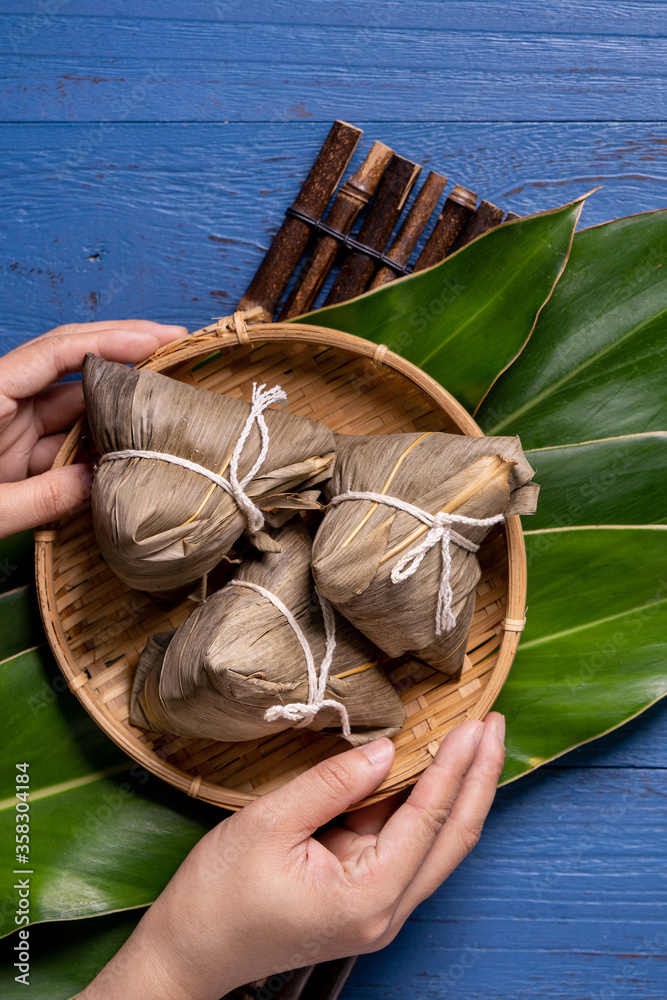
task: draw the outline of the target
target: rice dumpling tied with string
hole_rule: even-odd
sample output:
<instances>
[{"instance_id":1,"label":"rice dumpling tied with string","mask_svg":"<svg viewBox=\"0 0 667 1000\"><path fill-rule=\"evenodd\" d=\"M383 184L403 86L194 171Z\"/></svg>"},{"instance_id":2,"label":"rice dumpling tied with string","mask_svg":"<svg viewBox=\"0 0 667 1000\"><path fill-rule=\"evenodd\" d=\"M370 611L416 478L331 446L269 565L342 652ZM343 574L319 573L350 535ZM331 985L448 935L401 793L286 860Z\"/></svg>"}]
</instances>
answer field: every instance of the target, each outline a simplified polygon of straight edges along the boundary
<instances>
[{"instance_id":1,"label":"rice dumpling tied with string","mask_svg":"<svg viewBox=\"0 0 667 1000\"><path fill-rule=\"evenodd\" d=\"M398 694L378 664L378 650L325 602L317 600L310 571L311 535L300 519L296 519L276 533L281 552L251 552L234 579L199 606L177 630L152 636L140 658L132 689L130 722L154 732L165 732L187 737L229 741L255 740L296 726L343 736L354 745L397 733L404 720L404 710Z\"/></svg>"},{"instance_id":2,"label":"rice dumpling tied with string","mask_svg":"<svg viewBox=\"0 0 667 1000\"><path fill-rule=\"evenodd\" d=\"M476 551L489 530L510 514L527 514L535 511L539 486L530 482L533 472L524 455L518 437L471 437L436 432L356 437L336 435L337 459L332 477L324 489L330 505L314 541L312 571L318 591L390 658L409 652L449 675L461 668L475 605L475 589L481 575Z\"/></svg>"},{"instance_id":3,"label":"rice dumpling tied with string","mask_svg":"<svg viewBox=\"0 0 667 1000\"><path fill-rule=\"evenodd\" d=\"M323 423L266 407L287 398L279 386L264 392L264 386L254 386L252 403L186 384L147 369L137 370L88 354L83 367L83 388L90 433L99 458L92 491L92 509L95 532L102 556L117 575L130 586L156 594L170 594L203 580L245 530L256 548L278 547L263 529L265 508L316 506L311 494L302 491L327 477L333 457L333 434Z\"/></svg>"}]
</instances>

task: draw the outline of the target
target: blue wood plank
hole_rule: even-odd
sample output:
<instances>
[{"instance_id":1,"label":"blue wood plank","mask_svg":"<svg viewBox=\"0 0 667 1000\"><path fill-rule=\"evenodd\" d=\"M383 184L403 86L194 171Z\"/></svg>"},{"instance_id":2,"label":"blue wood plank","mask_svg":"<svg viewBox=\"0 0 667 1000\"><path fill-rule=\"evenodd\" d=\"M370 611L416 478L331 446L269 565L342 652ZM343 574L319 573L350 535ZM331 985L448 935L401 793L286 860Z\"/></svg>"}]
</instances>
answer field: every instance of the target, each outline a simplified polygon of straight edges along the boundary
<instances>
[{"instance_id":1,"label":"blue wood plank","mask_svg":"<svg viewBox=\"0 0 667 1000\"><path fill-rule=\"evenodd\" d=\"M667 699L663 699L643 713L620 728L601 738L570 752L547 766L551 767L626 768L650 767L667 770Z\"/></svg>"},{"instance_id":2,"label":"blue wood plank","mask_svg":"<svg viewBox=\"0 0 667 1000\"><path fill-rule=\"evenodd\" d=\"M343 995L343 1000L383 997L465 998L469 1000L560 1000L646 997L664 1000L667 983L667 841L664 836L664 798L667 793L667 770L583 769L544 770L500 791L477 849L437 892L418 909L395 941L381 953L361 958Z\"/></svg>"},{"instance_id":3,"label":"blue wood plank","mask_svg":"<svg viewBox=\"0 0 667 1000\"><path fill-rule=\"evenodd\" d=\"M666 77L595 71L520 72L512 68L503 73L475 67L465 70L437 68L422 72L373 65L359 69L345 65L328 68L319 64L317 48L308 62L274 67L280 82L264 82L262 62L242 65L156 62L75 58L33 59L21 85L14 82L22 67L6 56L2 62L11 68L11 76L0 81L0 121L144 121L285 122L304 119L327 123L336 118L395 122L409 114L413 122L562 121L616 121L647 122L663 120L667 98Z\"/></svg>"},{"instance_id":4,"label":"blue wood plank","mask_svg":"<svg viewBox=\"0 0 667 1000\"><path fill-rule=\"evenodd\" d=\"M181 0L142 0L140 10L133 0L22 0L18 13L16 0L0 0L0 14L24 14L29 25L16 42L23 42L23 34L35 34L53 26L56 17L94 17L142 19L239 22L331 26L405 28L405 2L393 0L310 0L307 5L290 0L239 0L185 5ZM517 0L500 3L495 0L410 0L410 28L430 30L439 17L446 16L449 30L465 33L479 31L503 31L515 34L539 31L559 32L569 34L622 34L626 36L659 36L665 34L664 4L657 0L561 0L558 4L534 3Z\"/></svg>"},{"instance_id":5,"label":"blue wood plank","mask_svg":"<svg viewBox=\"0 0 667 1000\"><path fill-rule=\"evenodd\" d=\"M0 85L0 117L6 121L284 121L298 117L327 122L335 116L390 121L409 117L412 121L559 120L620 120L646 121L664 119L667 90L665 37L477 30L452 31L447 4L429 4L432 15L429 30L414 25L385 26L382 17L355 25L297 23L285 30L285 24L171 19L52 16L47 30L36 31L34 17L0 14L0 48L5 54Z\"/></svg>"},{"instance_id":6,"label":"blue wood plank","mask_svg":"<svg viewBox=\"0 0 667 1000\"><path fill-rule=\"evenodd\" d=\"M287 206L295 196L329 126L310 123L284 125L55 125L5 126L2 130L4 152L0 165L0 272L4 279L4 305L0 318L0 348L4 350L59 323L140 315L197 328L232 309L247 286ZM359 121L366 130L363 148L354 157L357 164L372 140L381 139L402 153L467 185L503 207L525 214L566 202L597 185L604 184L584 209L582 224L595 224L621 215L665 206L667 144L659 125L606 125L592 129L585 125L449 125L381 124Z\"/></svg>"},{"instance_id":7,"label":"blue wood plank","mask_svg":"<svg viewBox=\"0 0 667 1000\"><path fill-rule=\"evenodd\" d=\"M661 36L571 34L519 31L466 30L465 35L451 29L448 4L430 5L433 12L428 31L411 20L389 26L380 19L349 25L311 23L307 14L286 33L284 24L272 21L261 24L261 38L252 20L231 22L224 18L207 21L187 19L153 20L149 18L53 17L50 31L36 33L22 64L26 74L35 57L95 59L102 68L109 61L140 59L146 66L178 59L172 69L188 68L190 63L224 64L226 78L232 67L261 66L261 81L267 89L277 81L271 79L272 68L295 69L298 63L337 68L343 66L353 74L360 65L370 68L397 67L423 75L425 70L438 69L446 59L446 70L473 70L480 66L491 72L541 73L546 70L569 72L609 71L664 76L667 24ZM13 54L12 36L22 34L23 15L3 13L0 18L0 52ZM621 55L622 65L613 63ZM365 9L376 11L373 3Z\"/></svg>"}]
</instances>

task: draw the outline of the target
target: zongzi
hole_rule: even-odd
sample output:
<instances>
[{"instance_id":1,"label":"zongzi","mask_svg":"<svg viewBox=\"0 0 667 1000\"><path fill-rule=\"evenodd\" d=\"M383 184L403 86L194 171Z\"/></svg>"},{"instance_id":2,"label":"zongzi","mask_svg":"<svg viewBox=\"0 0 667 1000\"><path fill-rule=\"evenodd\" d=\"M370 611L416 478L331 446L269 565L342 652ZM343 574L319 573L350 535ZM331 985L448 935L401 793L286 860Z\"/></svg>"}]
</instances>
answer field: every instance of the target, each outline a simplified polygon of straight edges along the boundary
<instances>
[{"instance_id":1,"label":"zongzi","mask_svg":"<svg viewBox=\"0 0 667 1000\"><path fill-rule=\"evenodd\" d=\"M187 737L231 741L256 739L297 726L344 736L354 745L398 732L405 718L399 696L377 663L378 651L325 601L317 601L310 571L312 537L299 518L276 533L281 552L251 552L233 580L199 606L177 630L152 636L141 656L133 684L130 722L156 732L168 732Z\"/></svg>"},{"instance_id":2,"label":"zongzi","mask_svg":"<svg viewBox=\"0 0 667 1000\"><path fill-rule=\"evenodd\" d=\"M332 477L324 489L330 505L314 541L312 571L319 592L390 658L409 652L447 674L454 674L462 664L475 604L475 589L481 573L475 553L489 529L510 514L534 512L539 486L530 482L533 471L524 457L518 437L478 438L434 432L355 437L336 435L337 459Z\"/></svg>"},{"instance_id":3,"label":"zongzi","mask_svg":"<svg viewBox=\"0 0 667 1000\"><path fill-rule=\"evenodd\" d=\"M135 370L88 354L83 369L83 385L87 416L93 443L101 456L94 480L92 498L94 528L102 556L118 576L130 586L157 594L175 593L203 578L221 559L245 529L257 547L277 547L263 530L262 507L309 506L302 494L289 494L326 478L333 456L333 434L324 424L266 406L286 397L278 387L263 393L264 386L254 387L252 404L183 383L147 369Z\"/></svg>"}]
</instances>

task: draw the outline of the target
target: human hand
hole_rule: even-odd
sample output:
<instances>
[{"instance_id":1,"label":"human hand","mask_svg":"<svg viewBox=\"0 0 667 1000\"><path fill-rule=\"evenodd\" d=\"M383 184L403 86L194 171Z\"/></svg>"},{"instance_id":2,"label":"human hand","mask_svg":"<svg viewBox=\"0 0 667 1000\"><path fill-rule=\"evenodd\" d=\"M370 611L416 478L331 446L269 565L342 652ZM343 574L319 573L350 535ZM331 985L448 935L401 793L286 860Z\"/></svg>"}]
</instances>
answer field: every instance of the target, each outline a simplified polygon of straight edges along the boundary
<instances>
[{"instance_id":1,"label":"human hand","mask_svg":"<svg viewBox=\"0 0 667 1000\"><path fill-rule=\"evenodd\" d=\"M484 723L468 720L450 732L402 806L384 801L342 817L342 824L313 837L314 833L336 815L372 793L391 768L395 751L390 740L380 739L327 760L221 822L198 843L116 956L80 996L81 1000L216 1000L240 984L287 970L348 955L376 951L391 941L414 908L439 886L475 846L494 796L504 759L504 718L492 712Z\"/></svg>"},{"instance_id":2,"label":"human hand","mask_svg":"<svg viewBox=\"0 0 667 1000\"><path fill-rule=\"evenodd\" d=\"M82 415L84 408L81 382L54 384L68 374L80 371L86 353L91 352L112 361L131 364L147 357L161 346L187 334L186 328L138 320L123 320L61 326L22 345L0 359L0 538L80 510L85 506L90 494L92 471L89 465L81 463L53 470L49 469L66 436L65 432Z\"/></svg>"}]
</instances>

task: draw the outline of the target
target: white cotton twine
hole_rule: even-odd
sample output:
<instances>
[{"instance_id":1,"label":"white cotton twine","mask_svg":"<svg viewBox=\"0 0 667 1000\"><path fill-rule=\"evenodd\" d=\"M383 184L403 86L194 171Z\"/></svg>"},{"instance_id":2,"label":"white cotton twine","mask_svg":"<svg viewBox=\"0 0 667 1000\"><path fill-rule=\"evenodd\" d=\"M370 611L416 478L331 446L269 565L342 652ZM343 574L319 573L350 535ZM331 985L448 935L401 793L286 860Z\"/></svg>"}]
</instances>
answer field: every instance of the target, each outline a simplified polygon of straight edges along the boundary
<instances>
[{"instance_id":1,"label":"white cotton twine","mask_svg":"<svg viewBox=\"0 0 667 1000\"><path fill-rule=\"evenodd\" d=\"M246 520L247 528L252 535L258 532L264 527L264 516L261 511L250 499L244 491L261 467L268 451L269 443L269 434L263 411L274 403L287 400L287 395L279 385L265 392L265 384L254 383L253 388L251 409L233 452L229 465L229 480L196 463L172 454L145 450L127 449L106 454L101 457L100 464L110 461L137 457L165 461L200 474L220 487L233 497ZM238 465L246 441L255 422L259 428L261 445L259 454L250 471L239 482L238 475Z\"/></svg>"},{"instance_id":2,"label":"white cotton twine","mask_svg":"<svg viewBox=\"0 0 667 1000\"><path fill-rule=\"evenodd\" d=\"M292 628L305 656L308 676L308 703L279 704L271 707L265 712L264 718L271 723L283 717L297 728L303 728L310 724L318 712L325 707L332 708L340 713L343 734L348 737L351 731L348 713L344 705L334 699L325 699L324 695L334 652L336 647L334 613L331 604L318 593L325 627L326 637L325 655L320 665L318 674L308 640L291 612L275 594L260 585L246 581L235 579L229 585L249 588L268 599L284 616Z\"/></svg>"},{"instance_id":3,"label":"white cotton twine","mask_svg":"<svg viewBox=\"0 0 667 1000\"><path fill-rule=\"evenodd\" d=\"M458 524L480 527L489 527L504 520L504 513L487 518L479 519L457 514L441 512L433 515L418 507L394 497L372 492L348 491L330 500L329 505L334 506L349 500L366 500L393 507L411 515L429 527L424 539L407 552L392 569L391 578L393 585L403 581L415 574L426 554L440 541L442 560L442 566L436 611L436 637L450 631L457 625L452 609L453 595L451 585L451 542L475 554L480 547L454 530L451 525Z\"/></svg>"}]
</instances>

